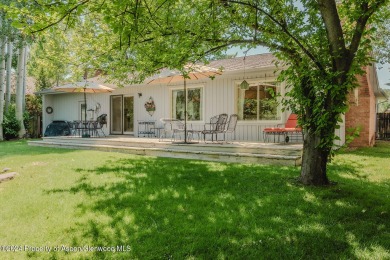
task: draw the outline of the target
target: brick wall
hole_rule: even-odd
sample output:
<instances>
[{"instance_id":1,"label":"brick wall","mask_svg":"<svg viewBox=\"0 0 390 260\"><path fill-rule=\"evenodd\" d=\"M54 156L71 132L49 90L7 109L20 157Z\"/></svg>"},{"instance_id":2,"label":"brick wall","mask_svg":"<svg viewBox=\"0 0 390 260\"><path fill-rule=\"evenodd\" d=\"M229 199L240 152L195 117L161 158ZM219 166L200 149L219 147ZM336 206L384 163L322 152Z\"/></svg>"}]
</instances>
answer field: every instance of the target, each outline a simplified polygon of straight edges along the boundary
<instances>
[{"instance_id":1,"label":"brick wall","mask_svg":"<svg viewBox=\"0 0 390 260\"><path fill-rule=\"evenodd\" d=\"M373 91L372 82L374 82L372 78L371 68L367 66L366 70L366 74L363 76L357 76L358 81L360 86L357 91L352 91L349 95L349 110L345 116L345 124L347 130L351 128L360 127L360 136L356 138L350 143L349 147L358 147L373 146L375 143L375 138L376 110L376 99Z\"/></svg>"}]
</instances>

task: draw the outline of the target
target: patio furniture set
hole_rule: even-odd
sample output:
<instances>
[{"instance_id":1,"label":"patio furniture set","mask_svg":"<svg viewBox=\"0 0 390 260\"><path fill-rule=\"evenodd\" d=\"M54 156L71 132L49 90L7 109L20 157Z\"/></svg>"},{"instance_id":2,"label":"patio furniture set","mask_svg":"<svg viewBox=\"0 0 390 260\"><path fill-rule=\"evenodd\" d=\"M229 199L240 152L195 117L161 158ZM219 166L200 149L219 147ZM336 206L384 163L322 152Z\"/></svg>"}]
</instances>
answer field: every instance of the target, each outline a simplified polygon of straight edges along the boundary
<instances>
[{"instance_id":1,"label":"patio furniture set","mask_svg":"<svg viewBox=\"0 0 390 260\"><path fill-rule=\"evenodd\" d=\"M179 141L186 135L188 141L192 142L194 141L199 142L203 136L203 141L206 142L206 137L211 135L211 142L226 141L226 134L234 134L238 119L238 114L231 114L230 117L225 113L214 116L211 117L209 122L205 124L201 130L197 129L193 129L192 124L188 124L186 129L183 121L177 119L165 118L160 119L161 123L161 126L156 126L155 121L138 121L138 136L159 137L159 141L162 141L167 138L174 142ZM303 141L303 133L302 129L298 124L297 114L291 114L284 125L276 125L276 127L268 127L263 130L263 138L265 142L282 142L287 143L296 139L297 142L301 137ZM96 136L94 137L106 136L102 128L107 124L107 114L101 114L96 120L88 121L76 120L66 123L69 125L71 135L76 136L87 137ZM223 137L219 139L218 135Z\"/></svg>"},{"instance_id":2,"label":"patio furniture set","mask_svg":"<svg viewBox=\"0 0 390 260\"><path fill-rule=\"evenodd\" d=\"M169 137L172 141L176 141L181 140L182 136L187 135L187 140L191 142L191 141L195 141L199 142L202 136L205 143L206 141L206 136L211 134L211 141L226 141L226 134L235 132L238 116L235 114L230 115L230 118L226 113L213 116L208 123L205 124L202 130L193 129L192 125L187 125L187 129L185 129L185 124L181 121L176 119L164 118L160 120L163 126L160 128L154 128L159 130L159 140L161 141ZM218 139L218 135L222 135L224 137L222 139Z\"/></svg>"},{"instance_id":3,"label":"patio furniture set","mask_svg":"<svg viewBox=\"0 0 390 260\"><path fill-rule=\"evenodd\" d=\"M218 142L226 140L226 134L233 134L236 128L238 117L237 113L229 116L225 113L214 116L211 117L209 122L204 125L202 130L194 129L192 124L187 124L187 129L185 129L185 123L182 121L177 119L165 118L160 119L161 123L160 127L155 126L155 121L139 121L138 128L139 126L138 133L139 135L159 137L159 141L163 141L165 139L169 139L174 142L179 141L186 135L188 141L191 142L195 141L198 142L202 139L206 143L206 137L211 135L211 142ZM263 130L263 140L266 142L282 142L287 143L291 141L298 141L303 140L303 133L302 129L298 124L297 114L291 114L285 124L279 124L274 127L268 127Z\"/></svg>"},{"instance_id":4,"label":"patio furniture set","mask_svg":"<svg viewBox=\"0 0 390 260\"><path fill-rule=\"evenodd\" d=\"M75 120L72 122L70 122L71 134L74 136L90 137L93 136L98 137L102 136L106 136L103 130L103 126L107 124L107 114L103 114L99 116L98 116L96 120L91 120L85 121L79 120Z\"/></svg>"}]
</instances>

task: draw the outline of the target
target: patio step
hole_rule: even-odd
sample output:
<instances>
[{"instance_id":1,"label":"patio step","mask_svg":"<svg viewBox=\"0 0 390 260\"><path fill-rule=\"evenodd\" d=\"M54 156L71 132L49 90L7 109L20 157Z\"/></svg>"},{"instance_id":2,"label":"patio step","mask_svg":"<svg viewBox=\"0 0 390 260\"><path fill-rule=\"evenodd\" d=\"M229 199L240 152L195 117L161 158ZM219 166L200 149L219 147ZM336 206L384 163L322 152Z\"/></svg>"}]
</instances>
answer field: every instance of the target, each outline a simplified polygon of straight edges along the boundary
<instances>
[{"instance_id":1,"label":"patio step","mask_svg":"<svg viewBox=\"0 0 390 260\"><path fill-rule=\"evenodd\" d=\"M84 138L62 137L60 138L45 138L39 141L29 141L29 145L38 146L55 147L77 149L85 149L135 154L162 157L167 157L216 161L244 163L277 164L275 165L300 165L302 145L285 145L254 143L243 143L237 142L226 144L205 143L187 144L180 144L169 142L160 142L156 139L128 138Z\"/></svg>"},{"instance_id":2,"label":"patio step","mask_svg":"<svg viewBox=\"0 0 390 260\"><path fill-rule=\"evenodd\" d=\"M201 142L193 144L189 144L173 143L169 140L165 140L161 142L157 139L149 138L135 138L129 137L127 138L111 136L107 138L90 138L68 137L47 137L42 139L45 141L52 141L58 143L94 144L119 146L123 146L127 147L132 146L146 148L166 148L178 150L187 150L189 146L191 151L214 151L225 152L248 153L261 153L270 154L300 156L302 149L302 144L280 144L270 143L248 142L242 142L216 143L206 142L208 143Z\"/></svg>"}]
</instances>

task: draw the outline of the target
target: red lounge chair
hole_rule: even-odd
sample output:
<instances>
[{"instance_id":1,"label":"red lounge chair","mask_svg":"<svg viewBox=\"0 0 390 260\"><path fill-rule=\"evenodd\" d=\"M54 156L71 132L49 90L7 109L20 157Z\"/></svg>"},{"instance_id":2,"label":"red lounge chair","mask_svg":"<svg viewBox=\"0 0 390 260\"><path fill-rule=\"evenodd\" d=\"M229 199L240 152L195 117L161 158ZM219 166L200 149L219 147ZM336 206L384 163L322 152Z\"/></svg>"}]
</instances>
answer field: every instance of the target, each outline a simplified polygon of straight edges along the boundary
<instances>
[{"instance_id":1,"label":"red lounge chair","mask_svg":"<svg viewBox=\"0 0 390 260\"><path fill-rule=\"evenodd\" d=\"M276 127L270 128L266 128L263 130L263 134L264 140L268 142L269 140L270 135L274 135L274 143L276 140L276 136L278 136L278 140L280 143L280 136L284 136L284 143L288 143L290 139L290 137L295 136L299 136L296 134L302 134L302 128L298 126L298 119L296 114L290 114L290 115L287 120L283 127L278 127L279 125Z\"/></svg>"}]
</instances>

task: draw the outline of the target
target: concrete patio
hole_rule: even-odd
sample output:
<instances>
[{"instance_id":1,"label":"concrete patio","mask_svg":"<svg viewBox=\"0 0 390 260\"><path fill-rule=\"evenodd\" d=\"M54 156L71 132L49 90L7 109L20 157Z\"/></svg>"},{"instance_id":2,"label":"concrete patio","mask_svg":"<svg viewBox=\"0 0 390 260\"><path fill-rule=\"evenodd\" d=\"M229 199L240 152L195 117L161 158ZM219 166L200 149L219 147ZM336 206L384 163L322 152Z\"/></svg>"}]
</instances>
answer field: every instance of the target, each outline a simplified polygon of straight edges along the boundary
<instances>
[{"instance_id":1,"label":"concrete patio","mask_svg":"<svg viewBox=\"0 0 390 260\"><path fill-rule=\"evenodd\" d=\"M125 153L150 156L179 158L188 159L241 163L252 163L297 166L301 164L302 143L283 144L277 143L242 142L206 143L202 142L190 144L176 143L169 140L160 141L156 138L139 138L128 136L109 136L104 138L57 137L46 137L41 140L28 141L29 145L36 146L53 147L75 149L84 149Z\"/></svg>"}]
</instances>

